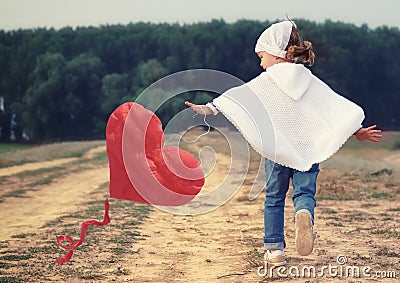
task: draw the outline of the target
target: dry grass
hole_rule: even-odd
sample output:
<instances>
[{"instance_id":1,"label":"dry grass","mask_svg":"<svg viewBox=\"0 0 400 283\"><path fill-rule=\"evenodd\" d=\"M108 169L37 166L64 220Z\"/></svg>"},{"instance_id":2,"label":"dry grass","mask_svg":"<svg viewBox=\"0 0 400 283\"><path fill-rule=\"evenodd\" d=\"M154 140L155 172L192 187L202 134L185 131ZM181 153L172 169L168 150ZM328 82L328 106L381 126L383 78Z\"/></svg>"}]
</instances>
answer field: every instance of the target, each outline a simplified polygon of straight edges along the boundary
<instances>
[{"instance_id":1,"label":"dry grass","mask_svg":"<svg viewBox=\"0 0 400 283\"><path fill-rule=\"evenodd\" d=\"M10 148L10 145L7 144L3 145L0 144L0 167L6 167L15 165L19 165L31 162L36 162L47 161L60 158L70 158L75 157L79 158L86 152L90 149L96 147L105 145L105 141L90 141L86 142L67 142L52 144L48 144L26 147L28 146L14 147Z\"/></svg>"}]
</instances>

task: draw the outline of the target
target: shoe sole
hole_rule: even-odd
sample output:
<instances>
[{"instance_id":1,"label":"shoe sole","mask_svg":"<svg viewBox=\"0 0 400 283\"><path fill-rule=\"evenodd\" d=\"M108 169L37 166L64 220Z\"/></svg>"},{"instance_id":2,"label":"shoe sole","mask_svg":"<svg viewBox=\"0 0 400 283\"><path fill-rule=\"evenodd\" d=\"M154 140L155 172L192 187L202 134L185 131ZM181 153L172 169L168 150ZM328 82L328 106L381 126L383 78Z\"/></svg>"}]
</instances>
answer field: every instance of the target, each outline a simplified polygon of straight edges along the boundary
<instances>
[{"instance_id":1,"label":"shoe sole","mask_svg":"<svg viewBox=\"0 0 400 283\"><path fill-rule=\"evenodd\" d=\"M286 266L287 264L287 262L286 261L278 262L273 262L267 261L267 264L270 265L274 266L275 267Z\"/></svg>"},{"instance_id":2,"label":"shoe sole","mask_svg":"<svg viewBox=\"0 0 400 283\"><path fill-rule=\"evenodd\" d=\"M296 215L295 223L296 229L296 234L295 241L297 252L302 256L306 256L312 253L314 245L314 236L312 230L312 225L310 216L305 212L301 212Z\"/></svg>"},{"instance_id":3,"label":"shoe sole","mask_svg":"<svg viewBox=\"0 0 400 283\"><path fill-rule=\"evenodd\" d=\"M287 265L287 263L285 257L282 256L279 261L272 261L268 259L264 256L264 262L270 265L275 266L283 266Z\"/></svg>"}]
</instances>

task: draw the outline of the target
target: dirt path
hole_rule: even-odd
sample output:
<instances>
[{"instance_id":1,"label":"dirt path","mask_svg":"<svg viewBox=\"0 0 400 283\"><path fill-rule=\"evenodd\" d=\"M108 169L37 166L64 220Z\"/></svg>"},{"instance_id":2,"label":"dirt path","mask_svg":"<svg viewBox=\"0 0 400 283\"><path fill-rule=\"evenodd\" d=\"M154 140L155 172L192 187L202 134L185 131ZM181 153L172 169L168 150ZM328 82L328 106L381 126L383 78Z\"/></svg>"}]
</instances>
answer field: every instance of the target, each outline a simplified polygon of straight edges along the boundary
<instances>
[{"instance_id":1,"label":"dirt path","mask_svg":"<svg viewBox=\"0 0 400 283\"><path fill-rule=\"evenodd\" d=\"M192 216L175 215L156 208L139 227L141 235L146 235L145 239L137 242L130 248L130 252L118 255L118 263L105 257L110 251L88 253L81 250L74 256L77 261L64 266L55 266L52 259L40 257L40 249L37 259L37 266L43 266L49 274L41 281L97 282L269 282L272 278L259 276L256 271L263 263L262 237L263 233L263 194L254 201L249 201L248 196L254 172L253 170L238 193L224 205L211 212ZM391 176L367 177L363 175L350 175L322 169L319 180L319 198L316 213L315 229L318 234L313 254L306 257L299 257L294 249L294 226L292 222L293 208L289 192L287 200L285 227L287 246L285 251L290 265L293 269L313 265L319 270L324 266L337 264L336 260L339 255L346 255L347 262L346 266L371 267L373 271L394 271L400 278L400 229L398 220L400 216L400 187L398 181ZM88 201L91 193L108 181L108 167L104 165L60 177L55 182L28 193L28 198L6 198L0 205L1 220L0 235L3 250L8 246L16 251L19 242L29 247L36 245L37 239L10 239L15 234L52 234L50 245L55 247L53 227L42 227L46 223L66 214L80 212L81 204ZM107 273L106 277L82 280L72 277L61 277L60 272L67 269L78 276L82 268L94 268L80 266L95 260L100 259L97 268ZM106 236L98 239L106 250L105 241L115 233L118 226L129 220L129 215L119 220L115 214L111 226L102 230ZM325 278L296 278L301 282L338 282L338 278L329 278L325 272ZM207 176L206 191L224 178L220 174ZM372 278L365 282L399 282L391 278L380 279L374 273ZM104 151L104 146L87 153L84 158L91 158L94 154ZM228 158L219 157L218 163L222 168L231 162ZM364 282L364 278L349 278L342 279L346 282ZM273 281L286 282L291 278L278 278L275 271ZM8 268L20 272L26 268L22 265ZM392 156L386 161L393 162L398 157ZM79 226L80 221L66 224ZM36 166L31 164L26 170L32 170Z\"/></svg>"},{"instance_id":2,"label":"dirt path","mask_svg":"<svg viewBox=\"0 0 400 283\"><path fill-rule=\"evenodd\" d=\"M393 164L397 166L400 166L400 153L396 154L395 154L388 156L390 157L385 158L385 161Z\"/></svg>"},{"instance_id":3,"label":"dirt path","mask_svg":"<svg viewBox=\"0 0 400 283\"><path fill-rule=\"evenodd\" d=\"M27 233L32 233L36 231L46 223L69 212L79 211L79 205L87 200L88 195L92 192L99 186L109 180L108 172L108 168L104 167L75 174L59 179L49 187L27 193L27 197L23 198L8 198L7 201L0 203L0 210L2 213L2 224L0 230L0 239L4 240L9 238L13 235Z\"/></svg>"},{"instance_id":4,"label":"dirt path","mask_svg":"<svg viewBox=\"0 0 400 283\"><path fill-rule=\"evenodd\" d=\"M141 252L126 258L126 267L131 275L124 278L136 282L217 282L246 282L251 277L246 258L249 248L243 248L252 238L247 238L249 230L261 232L262 224L262 203L258 201L251 202L246 200L249 192L248 185L247 189L243 189L224 205L210 212L198 215L188 216L176 215L160 210L155 210L141 227L141 233L150 236L148 240L139 243L134 247ZM208 176L204 189L206 191L223 181L222 175L213 173ZM217 164L229 166L230 159L219 155Z\"/></svg>"},{"instance_id":5,"label":"dirt path","mask_svg":"<svg viewBox=\"0 0 400 283\"><path fill-rule=\"evenodd\" d=\"M268 282L269 277L258 276L257 269L262 266L263 206L264 198L262 194L256 201L248 201L250 186L246 181L234 198L214 211L204 214L192 216L175 215L159 210L154 211L141 227L141 232L150 237L145 241L137 243L132 249L135 253L124 258L124 268L129 271L127 276L120 276L120 281L141 282L261 282ZM398 282L395 278L378 278L374 272L395 272L399 277L400 267L399 205L389 199L380 199L378 194L374 199L346 200L319 200L316 210L315 230L318 236L313 254L306 257L299 256L294 248L294 226L292 222L293 208L289 193L287 199L285 229L287 245L286 252L289 262L289 267L299 270L305 266L313 266L318 271L323 270L323 266L342 266L337 263L338 257L347 261L343 268L357 267L360 271L363 267L371 268L371 278L366 281L387 282ZM326 199L327 190L333 194L346 194L337 188L349 188L349 199L352 185L359 186L363 176L344 178L342 185L339 179L344 174L322 169L320 179L321 197ZM400 189L399 183L383 178L375 181L391 186L395 189ZM326 271L323 282L338 282L338 276L332 277ZM358 278L349 273L348 282L364 282L367 277ZM216 184L219 180L210 175L206 178L210 184ZM274 281L285 282L291 278L278 278L275 271ZM375 186L374 180L364 181L364 185L371 181L371 186ZM300 274L299 280L310 282Z\"/></svg>"},{"instance_id":6,"label":"dirt path","mask_svg":"<svg viewBox=\"0 0 400 283\"><path fill-rule=\"evenodd\" d=\"M48 186L41 186L37 189L28 191L23 198L19 197L10 197L5 201L0 203L0 207L2 223L0 230L0 240L4 240L9 239L13 235L33 233L47 222L55 219L67 213L79 210L79 204L87 201L87 195L89 194L99 186L109 180L108 167L102 166L99 168L76 173L59 178ZM0 169L0 176L7 176L22 172L54 167L61 165L67 166L71 163L78 160L80 158L61 158L50 161L30 163L18 166L8 167ZM95 154L100 153L105 151L105 146L100 146L87 151L80 159L83 160L92 158Z\"/></svg>"},{"instance_id":7,"label":"dirt path","mask_svg":"<svg viewBox=\"0 0 400 283\"><path fill-rule=\"evenodd\" d=\"M158 210L152 213L141 229L142 234L150 235L148 240L136 244L133 249L139 252L125 258L125 268L130 271L128 276L121 276L121 281L126 280L132 282L262 282L269 282L269 277L258 276L257 269L263 265L262 257L263 215L263 195L254 201L248 201L249 186L244 186L235 197L223 206L209 213L195 216L184 216L174 215ZM370 266L376 271L395 270L400 275L399 252L399 239L387 237L382 229L382 235L370 233L382 227L377 223L385 212L386 218L384 229L398 231L398 212L394 212L399 206L386 200L377 200L373 206L384 208L371 211L368 202L352 201L320 201L316 211L315 231L318 235L313 254L306 257L299 256L294 248L294 226L292 222L293 206L290 198L287 198L285 229L287 245L285 252L291 267L300 270L304 266L313 266L320 271L323 265L338 265L336 259L343 254L349 262L347 266ZM338 282L338 278L327 278L327 271L322 282ZM278 279L275 271L274 281L283 282L290 281L290 277ZM392 258L386 257L387 251L395 251ZM306 277L298 277L299 282L309 282ZM383 282L398 282L395 280L386 278ZM356 282L352 279L358 279L350 276L348 282ZM381 282L377 278L368 281Z\"/></svg>"}]
</instances>

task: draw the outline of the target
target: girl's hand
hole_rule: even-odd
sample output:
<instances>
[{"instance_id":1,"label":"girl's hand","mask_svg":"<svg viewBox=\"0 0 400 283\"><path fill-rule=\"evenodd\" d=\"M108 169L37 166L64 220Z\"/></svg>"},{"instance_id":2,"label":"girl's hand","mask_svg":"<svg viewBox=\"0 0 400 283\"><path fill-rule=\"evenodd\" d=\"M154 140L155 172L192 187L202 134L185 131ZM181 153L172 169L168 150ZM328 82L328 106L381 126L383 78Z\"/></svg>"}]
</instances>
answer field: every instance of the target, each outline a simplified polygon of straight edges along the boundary
<instances>
[{"instance_id":1,"label":"girl's hand","mask_svg":"<svg viewBox=\"0 0 400 283\"><path fill-rule=\"evenodd\" d=\"M212 110L208 107L205 105L198 105L191 103L187 101L186 100L185 105L191 108L197 113L201 115L209 115L213 114Z\"/></svg>"},{"instance_id":2,"label":"girl's hand","mask_svg":"<svg viewBox=\"0 0 400 283\"><path fill-rule=\"evenodd\" d=\"M366 140L374 142L379 142L378 138L379 139L382 138L381 130L375 129L377 126L378 125L374 125L367 128L362 128L355 133L356 138L360 141L364 141Z\"/></svg>"}]
</instances>

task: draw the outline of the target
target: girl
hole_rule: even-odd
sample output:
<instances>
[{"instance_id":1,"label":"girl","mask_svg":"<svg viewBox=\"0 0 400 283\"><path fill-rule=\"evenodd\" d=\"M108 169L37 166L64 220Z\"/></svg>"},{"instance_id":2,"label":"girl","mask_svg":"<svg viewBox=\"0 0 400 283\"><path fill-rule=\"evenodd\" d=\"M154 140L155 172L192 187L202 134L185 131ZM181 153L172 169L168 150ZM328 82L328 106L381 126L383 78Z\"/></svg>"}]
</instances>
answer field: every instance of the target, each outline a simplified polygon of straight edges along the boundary
<instances>
[{"instance_id":1,"label":"girl","mask_svg":"<svg viewBox=\"0 0 400 283\"><path fill-rule=\"evenodd\" d=\"M257 41L255 51L261 61L260 66L266 71L242 86L229 90L205 105L198 105L185 101L186 105L198 113L208 115L222 112L240 131L255 150L265 157L265 171L267 179L264 218L265 236L264 234L265 262L277 266L286 264L284 253L285 244L284 233L284 207L290 179L292 179L293 189L292 198L295 210L295 241L297 252L304 257L312 252L314 244L314 235L313 231L316 184L319 167L318 163L327 159L339 149L353 133L359 141L369 141L376 142L382 137L381 131L376 129L376 125L363 129L361 124L364 119L364 114L361 108L336 93L301 64L295 64L301 62L313 65L315 56L310 42L302 41L294 21L284 21L272 25L263 32ZM267 112L260 111L253 108L260 106ZM268 136L274 136L273 144L268 140ZM264 126L270 122L271 127ZM256 102L249 105L249 101Z\"/></svg>"}]
</instances>

